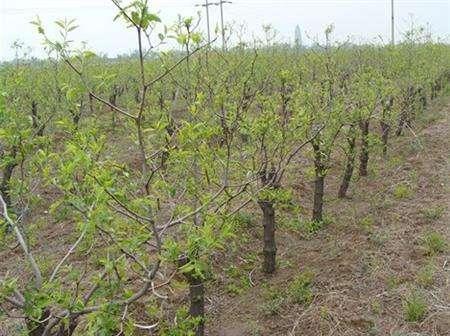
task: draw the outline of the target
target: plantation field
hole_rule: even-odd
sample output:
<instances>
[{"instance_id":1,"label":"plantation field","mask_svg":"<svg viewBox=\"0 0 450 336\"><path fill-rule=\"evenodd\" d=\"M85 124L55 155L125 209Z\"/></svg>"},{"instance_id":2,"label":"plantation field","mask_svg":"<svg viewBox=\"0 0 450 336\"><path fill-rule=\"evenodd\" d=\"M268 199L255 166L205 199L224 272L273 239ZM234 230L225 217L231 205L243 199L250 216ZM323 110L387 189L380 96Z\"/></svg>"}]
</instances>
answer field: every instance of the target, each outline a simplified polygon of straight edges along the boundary
<instances>
[{"instance_id":1,"label":"plantation field","mask_svg":"<svg viewBox=\"0 0 450 336\"><path fill-rule=\"evenodd\" d=\"M177 23L166 27L145 0L132 1L128 6L113 0L117 23L135 32L136 52L115 58L98 55L71 38L77 26L74 20L56 20L57 38L38 17L32 23L47 55L47 59L33 59L16 43L14 61L0 64L0 335L57 336L86 335L99 336L157 335L161 336L318 335L442 336L450 334L449 242L450 150L450 46L414 24L398 44L359 44L334 40L332 25L324 31L324 42L305 47L278 42L270 26L264 27L264 38L248 40L236 35L237 43L219 49L199 31L197 19L180 17ZM172 50L161 49L167 42L176 45Z\"/></svg>"},{"instance_id":2,"label":"plantation field","mask_svg":"<svg viewBox=\"0 0 450 336\"><path fill-rule=\"evenodd\" d=\"M449 157L450 105L447 97L428 111L427 121L419 127L416 136L411 134L400 140L396 147L399 154L390 158L389 163L382 160L375 163L369 178L357 182L350 200L339 200L332 196L328 200L334 221L321 232L311 237L302 230L285 222L284 216L279 219L284 222L278 232L280 261L280 269L275 277L267 279L256 267L251 257L259 251L247 243L242 248L248 252L242 257L234 256L229 265L239 265L237 275L222 276L219 283L226 288L211 294L210 310L213 327L211 335L399 335L447 335L450 330L448 253L429 256L426 251L430 248L424 239L432 232L439 232L446 239L450 238L449 225ZM311 303L308 307L292 304L289 290L300 272L311 270L315 275L311 291ZM408 323L405 318L412 306L405 306L417 292L427 310L427 317L419 323ZM312 192L311 185L295 186L300 199L307 204ZM338 184L337 176L330 176L330 195ZM408 186L408 195L398 195L401 186ZM250 275L252 280L250 285L247 280ZM237 290L229 284L236 284Z\"/></svg>"}]
</instances>

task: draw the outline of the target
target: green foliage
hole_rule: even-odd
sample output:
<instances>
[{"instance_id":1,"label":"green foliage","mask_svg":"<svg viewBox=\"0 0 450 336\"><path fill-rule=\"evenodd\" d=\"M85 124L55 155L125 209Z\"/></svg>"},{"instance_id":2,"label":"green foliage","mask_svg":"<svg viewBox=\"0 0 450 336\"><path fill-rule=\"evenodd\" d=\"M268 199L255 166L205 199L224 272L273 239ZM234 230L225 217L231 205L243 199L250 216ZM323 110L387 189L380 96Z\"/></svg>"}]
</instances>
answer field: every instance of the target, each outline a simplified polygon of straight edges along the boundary
<instances>
[{"instance_id":1,"label":"green foliage","mask_svg":"<svg viewBox=\"0 0 450 336\"><path fill-rule=\"evenodd\" d=\"M441 218L443 218L442 217L446 210L446 207L444 206L433 206L424 209L421 211L425 218L429 221L435 221Z\"/></svg>"},{"instance_id":2,"label":"green foliage","mask_svg":"<svg viewBox=\"0 0 450 336\"><path fill-rule=\"evenodd\" d=\"M312 302L313 296L312 288L314 280L314 273L310 271L306 270L295 276L295 277L292 281L289 286L288 293L289 298L296 304L308 305Z\"/></svg>"},{"instance_id":3,"label":"green foliage","mask_svg":"<svg viewBox=\"0 0 450 336\"><path fill-rule=\"evenodd\" d=\"M200 320L191 318L185 308L179 308L176 313L176 324L172 326L167 326L162 328L160 332L162 336L195 336L195 328L198 324Z\"/></svg>"},{"instance_id":4,"label":"green foliage","mask_svg":"<svg viewBox=\"0 0 450 336\"><path fill-rule=\"evenodd\" d=\"M425 233L423 237L421 239L421 244L422 248L427 255L433 255L441 253L446 251L447 249L447 241L446 239L441 233L437 232L430 231L430 232Z\"/></svg>"},{"instance_id":5,"label":"green foliage","mask_svg":"<svg viewBox=\"0 0 450 336\"><path fill-rule=\"evenodd\" d=\"M429 287L434 283L435 279L436 268L431 262L420 268L416 276L416 280L418 284L425 288Z\"/></svg>"},{"instance_id":6,"label":"green foliage","mask_svg":"<svg viewBox=\"0 0 450 336\"><path fill-rule=\"evenodd\" d=\"M427 304L422 296L423 295L416 291L411 291L408 295L404 300L403 303L404 308L405 320L409 322L418 322L424 319L425 315L427 314L428 308Z\"/></svg>"},{"instance_id":7,"label":"green foliage","mask_svg":"<svg viewBox=\"0 0 450 336\"><path fill-rule=\"evenodd\" d=\"M403 199L408 198L412 196L412 191L410 187L406 184L398 184L394 189L393 193L395 198L400 200Z\"/></svg>"},{"instance_id":8,"label":"green foliage","mask_svg":"<svg viewBox=\"0 0 450 336\"><path fill-rule=\"evenodd\" d=\"M228 277L227 282L225 289L231 295L236 296L244 293L247 289L251 287L251 283L250 281L248 272L244 266L237 267L233 265L225 269L225 273Z\"/></svg>"},{"instance_id":9,"label":"green foliage","mask_svg":"<svg viewBox=\"0 0 450 336\"><path fill-rule=\"evenodd\" d=\"M375 223L375 222L372 216L369 215L363 218L359 221L359 225L365 232L370 233L373 231L373 227Z\"/></svg>"},{"instance_id":10,"label":"green foliage","mask_svg":"<svg viewBox=\"0 0 450 336\"><path fill-rule=\"evenodd\" d=\"M269 316L277 315L280 311L286 299L282 291L274 287L267 286L264 290L263 296L265 301L260 308L261 311L264 315Z\"/></svg>"}]
</instances>

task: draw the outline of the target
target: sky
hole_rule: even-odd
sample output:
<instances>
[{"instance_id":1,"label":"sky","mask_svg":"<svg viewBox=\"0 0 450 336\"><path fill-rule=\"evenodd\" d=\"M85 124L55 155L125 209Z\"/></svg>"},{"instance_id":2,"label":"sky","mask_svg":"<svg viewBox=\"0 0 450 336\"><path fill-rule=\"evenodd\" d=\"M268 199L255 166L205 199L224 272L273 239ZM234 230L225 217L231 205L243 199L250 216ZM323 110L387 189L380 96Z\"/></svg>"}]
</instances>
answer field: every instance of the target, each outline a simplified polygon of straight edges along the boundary
<instances>
[{"instance_id":1,"label":"sky","mask_svg":"<svg viewBox=\"0 0 450 336\"><path fill-rule=\"evenodd\" d=\"M229 24L234 23L235 27L246 24L245 38L250 40L255 36L262 36L262 24L270 24L279 32L278 39L287 42L293 42L296 24L300 26L305 44L316 39L320 40L326 27L331 24L335 25L334 39L344 40L350 37L355 41L369 42L374 41L390 41L390 0L233 0L232 4L225 4L225 21ZM134 32L126 27L122 22L112 22L117 12L110 0L0 0L0 61L14 59L14 52L11 46L13 42L19 40L31 50L31 55L38 57L46 56L35 27L28 23L38 15L51 35L57 32L53 21L64 18L76 19L79 27L70 38L76 41L86 41L89 48L95 52L107 54L111 56L130 52L136 49L136 37ZM411 26L412 21L417 25L427 26L431 32L444 38L449 42L450 30L450 0L395 0L397 40ZM153 11L159 14L164 24L170 27L177 19L178 14L185 16L195 15L203 8L194 6L206 0L149 0L150 5ZM211 10L211 26L213 30L220 21L220 10L214 6ZM206 19L201 22L201 28L206 29Z\"/></svg>"}]
</instances>

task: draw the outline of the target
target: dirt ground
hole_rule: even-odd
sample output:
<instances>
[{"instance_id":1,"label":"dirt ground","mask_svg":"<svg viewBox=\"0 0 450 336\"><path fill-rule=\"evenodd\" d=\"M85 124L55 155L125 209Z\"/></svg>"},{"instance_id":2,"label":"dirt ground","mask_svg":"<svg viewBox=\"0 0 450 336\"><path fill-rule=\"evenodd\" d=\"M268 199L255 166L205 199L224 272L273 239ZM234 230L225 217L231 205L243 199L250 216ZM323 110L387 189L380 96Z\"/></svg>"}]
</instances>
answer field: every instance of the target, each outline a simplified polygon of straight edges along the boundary
<instances>
[{"instance_id":1,"label":"dirt ground","mask_svg":"<svg viewBox=\"0 0 450 336\"><path fill-rule=\"evenodd\" d=\"M279 215L280 228L277 232L279 270L272 278L263 277L252 258L258 251L259 246L248 247L247 256L236 257L234 261L247 270L245 274L233 274L217 279L218 284L227 286L228 290L217 290L210 298L208 335L231 336L321 335L352 336L360 335L423 336L450 335L450 266L448 250L430 256L423 241L428 232L437 232L449 242L450 215L450 100L446 99L437 103L420 118L414 131L410 130L403 136L392 140L394 147L387 159L375 158L370 163L372 170L368 178L358 179L352 186L349 200L339 200L336 196L340 170L336 166L327 178L326 202L325 210L333 222L312 236L306 236L297 230L284 226L284 214ZM298 305L291 302L286 290L296 275L307 268L315 274L311 305ZM419 322L406 322L405 304L414 292L426 302L426 315ZM294 185L299 202L309 209L312 189L311 183L299 183ZM298 176L297 181L307 180L306 176ZM242 286L240 290L229 286L237 286Z\"/></svg>"}]
</instances>

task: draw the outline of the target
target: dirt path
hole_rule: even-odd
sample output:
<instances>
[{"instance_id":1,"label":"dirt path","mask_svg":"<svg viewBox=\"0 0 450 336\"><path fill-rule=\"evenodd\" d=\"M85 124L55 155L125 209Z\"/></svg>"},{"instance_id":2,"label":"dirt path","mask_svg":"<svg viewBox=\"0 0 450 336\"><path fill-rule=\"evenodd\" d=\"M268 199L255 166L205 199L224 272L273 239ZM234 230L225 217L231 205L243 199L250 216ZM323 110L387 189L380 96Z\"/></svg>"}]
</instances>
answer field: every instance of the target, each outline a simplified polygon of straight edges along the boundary
<instances>
[{"instance_id":1,"label":"dirt path","mask_svg":"<svg viewBox=\"0 0 450 336\"><path fill-rule=\"evenodd\" d=\"M395 141L394 150L388 160L376 159L372 163L372 174L366 179L358 181L352 191L352 199L343 201L331 196L327 201L327 211L334 219L333 223L310 239L306 239L296 231L283 227L277 232L280 270L273 278L268 279L250 267L251 286L234 295L217 291L211 298L209 335L234 336L253 336L298 335L309 336L330 335L343 336L364 335L417 336L450 335L450 265L448 244L450 232L450 99L435 104L422 118L418 125L430 125L415 134L411 133ZM315 273L313 302L307 307L290 303L289 295L284 294L296 275L307 267ZM426 316L417 322L405 322L405 303L415 292L426 305ZM437 244L436 237L447 240L447 250L430 255L426 253L427 246ZM327 195L335 194L339 180L337 176L329 178ZM311 198L308 188L298 195L300 200ZM257 253L258 246L249 248L248 257ZM426 236L432 241L428 244L424 243ZM270 292L281 293L278 297ZM230 282L225 278L218 281ZM283 218L277 220L283 224ZM241 259L250 259L243 255Z\"/></svg>"}]
</instances>

